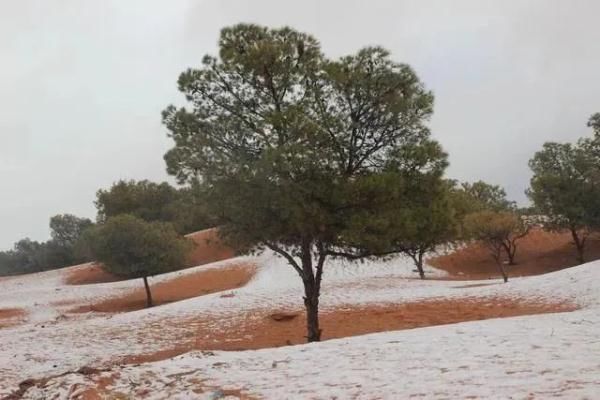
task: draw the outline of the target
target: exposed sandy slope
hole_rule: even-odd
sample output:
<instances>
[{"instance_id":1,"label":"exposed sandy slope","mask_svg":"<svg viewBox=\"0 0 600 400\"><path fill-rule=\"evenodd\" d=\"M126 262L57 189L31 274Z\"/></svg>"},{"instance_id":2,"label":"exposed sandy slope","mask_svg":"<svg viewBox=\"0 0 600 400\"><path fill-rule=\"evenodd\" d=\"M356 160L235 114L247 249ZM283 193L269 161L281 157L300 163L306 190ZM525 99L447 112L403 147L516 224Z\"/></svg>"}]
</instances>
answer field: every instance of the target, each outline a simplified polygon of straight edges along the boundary
<instances>
[{"instance_id":1,"label":"exposed sandy slope","mask_svg":"<svg viewBox=\"0 0 600 400\"><path fill-rule=\"evenodd\" d=\"M519 241L516 256L517 265L507 266L509 276L523 276L536 275L559 270L577 265L575 250L569 233L551 233L539 229L535 229ZM464 279L487 279L500 277L498 269L484 245L477 243L473 243L446 255L431 258L426 261L431 265L447 272L452 276ZM596 238L589 238L585 256L590 261L600 259L600 241Z\"/></svg>"},{"instance_id":2,"label":"exposed sandy slope","mask_svg":"<svg viewBox=\"0 0 600 400\"><path fill-rule=\"evenodd\" d=\"M215 262L228 259L235 256L235 252L223 243L218 236L217 229L213 228L185 235L194 241L195 245L194 249L190 255L188 261L188 265L196 266Z\"/></svg>"},{"instance_id":3,"label":"exposed sandy slope","mask_svg":"<svg viewBox=\"0 0 600 400\"><path fill-rule=\"evenodd\" d=\"M193 273L180 276L155 284L151 286L153 301L155 306L166 304L212 293L235 289L243 286L254 276L256 268L253 264L243 263L232 263L223 268L202 270L198 269ZM139 288L125 293L119 293L114 296L101 301L80 305L68 310L67 313L75 313L97 312L112 313L139 310L146 307L146 293L139 279Z\"/></svg>"},{"instance_id":4,"label":"exposed sandy slope","mask_svg":"<svg viewBox=\"0 0 600 400\"><path fill-rule=\"evenodd\" d=\"M26 313L24 310L16 308L7 308L5 309L0 309L0 328L9 327L20 323L25 319Z\"/></svg>"},{"instance_id":5,"label":"exposed sandy slope","mask_svg":"<svg viewBox=\"0 0 600 400\"><path fill-rule=\"evenodd\" d=\"M497 297L464 298L451 299L436 299L388 305L377 304L357 306L348 305L321 313L320 321L323 332L322 340L327 340L381 332L455 323L459 322L526 315L572 311L577 308L573 303L565 301L544 301ZM303 310L270 312L264 309L231 322L226 330L216 330L212 327L219 322L205 316L200 319L191 319L182 323L195 326L195 336L174 340L171 347L152 353L129 356L122 359L121 363L132 364L161 360L194 350L224 350L235 351L268 348L301 344L305 343L306 325L305 314Z\"/></svg>"}]
</instances>

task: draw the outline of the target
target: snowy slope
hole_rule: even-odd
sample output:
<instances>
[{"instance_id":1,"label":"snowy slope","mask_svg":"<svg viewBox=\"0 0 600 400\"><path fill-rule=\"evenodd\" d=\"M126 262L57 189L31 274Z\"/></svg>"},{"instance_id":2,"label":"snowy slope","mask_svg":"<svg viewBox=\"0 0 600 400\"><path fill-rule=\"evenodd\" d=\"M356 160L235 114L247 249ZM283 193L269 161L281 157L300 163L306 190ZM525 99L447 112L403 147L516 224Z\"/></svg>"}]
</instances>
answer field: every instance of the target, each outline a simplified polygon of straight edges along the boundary
<instances>
[{"instance_id":1,"label":"snowy slope","mask_svg":"<svg viewBox=\"0 0 600 400\"><path fill-rule=\"evenodd\" d=\"M599 292L600 264L594 263L542 276L514 279L510 283L466 288L464 282L415 280L410 263L406 259L399 258L385 262L346 264L336 261L326 267L322 303L324 311L347 304L399 303L430 298L488 297L497 295L533 299L571 300L583 307L577 312L475 322L370 335L309 345L241 352L191 353L174 359L136 367L124 367L111 390L135 395L137 390L151 389L153 398L199 398L187 390L199 384L239 389L267 398L405 398L413 395L428 398L461 398L470 395L489 398L526 398L530 391L542 399L555 394L571 398L591 397L600 383ZM267 253L260 257L244 259L260 265L258 275L230 299L213 294L136 312L60 322L44 328L29 324L0 330L0 393L7 393L20 380L30 377L41 377L73 370L85 365L107 366L115 357L159 350L194 326L175 323L193 316L218 315L220 323L215 329L226 329L227 322L258 309L301 308L301 284L294 271L279 258ZM71 374L52 380L40 395L66 393L74 382L85 383L85 376ZM111 290L119 290L119 284L103 284ZM36 390L30 389L27 395L36 398ZM222 267L223 263L213 263L212 268Z\"/></svg>"}]
</instances>

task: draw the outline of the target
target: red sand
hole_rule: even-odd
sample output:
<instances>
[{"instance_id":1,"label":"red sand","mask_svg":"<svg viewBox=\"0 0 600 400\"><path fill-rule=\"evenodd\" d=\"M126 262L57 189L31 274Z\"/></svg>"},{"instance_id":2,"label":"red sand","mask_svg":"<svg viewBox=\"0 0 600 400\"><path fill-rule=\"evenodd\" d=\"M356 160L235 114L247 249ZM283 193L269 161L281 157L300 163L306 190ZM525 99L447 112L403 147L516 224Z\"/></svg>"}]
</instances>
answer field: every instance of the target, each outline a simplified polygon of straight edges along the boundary
<instances>
[{"instance_id":1,"label":"red sand","mask_svg":"<svg viewBox=\"0 0 600 400\"><path fill-rule=\"evenodd\" d=\"M255 275L256 267L252 265L239 263L218 269L211 269L197 272L152 285L151 279L149 280L155 306L217 292L235 289L245 285ZM139 279L140 288L123 295L114 297L97 303L80 306L68 311L72 313L91 312L124 312L142 309L146 306L146 296L142 280Z\"/></svg>"},{"instance_id":2,"label":"red sand","mask_svg":"<svg viewBox=\"0 0 600 400\"><path fill-rule=\"evenodd\" d=\"M526 236L517 242L516 265L507 267L509 276L523 276L543 274L577 265L575 249L571 241L570 233L553 233L544 231L540 229L534 229ZM426 260L430 265L446 271L453 277L461 279L487 279L500 277L497 266L491 257L488 249L480 243L474 243L447 255L433 258ZM586 252L586 259L590 261L600 259L600 240L589 237Z\"/></svg>"},{"instance_id":3,"label":"red sand","mask_svg":"<svg viewBox=\"0 0 600 400\"><path fill-rule=\"evenodd\" d=\"M8 309L0 309L0 328L4 328L16 325L20 323L27 313L24 310L15 308L10 308Z\"/></svg>"},{"instance_id":4,"label":"red sand","mask_svg":"<svg viewBox=\"0 0 600 400\"><path fill-rule=\"evenodd\" d=\"M347 308L321 313L320 320L323 331L323 340L380 332L454 323L468 321L536 314L571 311L577 308L573 305L562 303L544 303L495 297L487 298L440 299L394 305ZM305 315L303 311L274 310L260 314L248 315L239 321L226 321L227 329L217 332L214 328L215 321L203 317L198 319L181 321L176 324L169 322L169 326L176 326L194 325L197 329L195 337L182 337L179 343L156 353L130 356L120 361L126 363L138 363L161 360L193 350L242 350L266 348L305 343ZM148 335L160 335L160 332L152 332L156 328L148 327ZM285 313L286 318L281 319L273 314Z\"/></svg>"}]
</instances>

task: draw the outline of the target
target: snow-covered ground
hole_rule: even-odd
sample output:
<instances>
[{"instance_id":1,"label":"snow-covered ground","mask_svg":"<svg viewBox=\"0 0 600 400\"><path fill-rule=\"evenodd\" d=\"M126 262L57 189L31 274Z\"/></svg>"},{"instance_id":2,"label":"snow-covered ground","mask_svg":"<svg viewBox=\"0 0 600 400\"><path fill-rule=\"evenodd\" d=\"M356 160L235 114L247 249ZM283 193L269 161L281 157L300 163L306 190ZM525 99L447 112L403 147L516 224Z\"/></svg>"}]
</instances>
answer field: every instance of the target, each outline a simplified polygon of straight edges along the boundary
<instances>
[{"instance_id":1,"label":"snow-covered ground","mask_svg":"<svg viewBox=\"0 0 600 400\"><path fill-rule=\"evenodd\" d=\"M217 392L196 393L197 389L215 387L238 389L260 398L278 399L415 398L547 398L595 398L600 392L600 261L542 276L513 279L507 284L468 287L468 282L416 280L412 264L402 257L384 262L349 263L336 260L326 266L321 304L324 311L346 305L395 304L423 299L503 296L524 299L574 302L582 308L575 312L481 321L368 335L313 344L242 352L193 352L169 360L137 366L111 367L119 372L109 390L136 398L143 392L150 399L216 398ZM26 323L0 331L0 395L9 393L21 380L56 375L85 366L104 367L120 356L160 351L182 335L193 335L194 326L184 322L200 316L217 320L213 329L226 329L229 323L256 310L273 309L301 309L301 281L284 261L270 254L211 264L210 268L221 268L231 262L248 262L260 266L255 278L232 297L223 297L217 293L149 309L114 315L92 315L63 319L55 303L113 295L140 285L134 281L82 286L63 285L61 271L0 280L0 308L25 308L30 314ZM49 381L47 388L29 388L25 398L74 398L73 391L90 383L91 376L69 374ZM429 276L442 276L443 272L428 268Z\"/></svg>"}]
</instances>

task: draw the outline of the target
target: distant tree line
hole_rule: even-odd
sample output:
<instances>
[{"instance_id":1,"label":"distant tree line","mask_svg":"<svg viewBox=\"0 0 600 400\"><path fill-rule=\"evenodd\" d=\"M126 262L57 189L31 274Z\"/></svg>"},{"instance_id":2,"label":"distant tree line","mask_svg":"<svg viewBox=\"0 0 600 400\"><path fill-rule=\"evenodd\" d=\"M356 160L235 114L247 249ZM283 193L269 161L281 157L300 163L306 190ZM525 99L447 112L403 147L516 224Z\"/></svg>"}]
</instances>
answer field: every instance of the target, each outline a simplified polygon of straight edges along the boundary
<instances>
[{"instance_id":1,"label":"distant tree line","mask_svg":"<svg viewBox=\"0 0 600 400\"><path fill-rule=\"evenodd\" d=\"M93 245L95 240L92 236L94 226L102 226L113 217L124 215L130 215L146 222L161 222L172 225L172 230L180 235L213 226L216 220L206 213L202 194L197 187L176 188L166 183L156 183L143 180L141 181L118 181L108 189L102 189L97 192L95 204L98 212L96 222L69 214L56 215L50 218L50 239L44 243L25 238L15 243L12 249L0 252L0 275L11 275L44 271L77 264L97 259L92 251L98 247Z\"/></svg>"},{"instance_id":2,"label":"distant tree line","mask_svg":"<svg viewBox=\"0 0 600 400\"><path fill-rule=\"evenodd\" d=\"M84 262L86 258L79 248L79 239L84 231L94 224L88 218L81 218L68 214L53 216L50 221L51 240L40 242L26 238L16 242L11 250L0 252L0 275L7 275L29 273L53 269Z\"/></svg>"}]
</instances>

